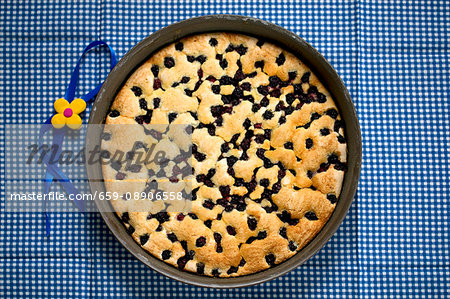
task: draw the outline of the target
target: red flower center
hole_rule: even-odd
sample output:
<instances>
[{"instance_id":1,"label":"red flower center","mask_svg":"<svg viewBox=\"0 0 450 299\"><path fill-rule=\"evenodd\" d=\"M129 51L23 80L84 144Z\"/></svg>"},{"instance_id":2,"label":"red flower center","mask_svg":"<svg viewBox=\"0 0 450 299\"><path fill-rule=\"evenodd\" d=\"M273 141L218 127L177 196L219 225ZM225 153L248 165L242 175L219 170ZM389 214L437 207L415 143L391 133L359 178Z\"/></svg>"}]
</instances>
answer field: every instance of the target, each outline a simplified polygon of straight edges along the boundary
<instances>
[{"instance_id":1,"label":"red flower center","mask_svg":"<svg viewBox=\"0 0 450 299\"><path fill-rule=\"evenodd\" d=\"M72 116L73 114L73 112L71 108L67 108L63 111L65 112L63 113L66 118L67 116L67 118Z\"/></svg>"}]
</instances>

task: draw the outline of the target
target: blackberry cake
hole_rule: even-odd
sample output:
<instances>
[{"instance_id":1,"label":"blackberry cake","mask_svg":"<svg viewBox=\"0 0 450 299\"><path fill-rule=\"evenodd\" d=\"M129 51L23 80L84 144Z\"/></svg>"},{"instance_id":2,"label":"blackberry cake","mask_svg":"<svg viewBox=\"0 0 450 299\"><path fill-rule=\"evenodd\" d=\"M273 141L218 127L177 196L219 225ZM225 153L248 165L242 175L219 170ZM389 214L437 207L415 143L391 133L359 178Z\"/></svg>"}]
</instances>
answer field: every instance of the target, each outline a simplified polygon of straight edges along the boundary
<instances>
[{"instance_id":1,"label":"blackberry cake","mask_svg":"<svg viewBox=\"0 0 450 299\"><path fill-rule=\"evenodd\" d=\"M192 174L187 192L187 183L178 188L185 194L191 194L190 211L171 210L163 211L152 210L128 211L123 209L124 198L112 203L131 236L146 250L159 259L182 270L215 277L225 277L247 275L272 267L290 258L305 246L324 226L336 206L346 169L347 151L343 122L331 95L314 74L301 60L289 52L267 41L235 33L208 33L184 38L156 52L132 74L114 99L105 124L134 124L131 129L103 132L102 149L108 152L118 149L129 151L135 139L140 141L137 150L146 151L156 134L147 128L153 125L181 124L190 130L189 142L184 141L179 144L170 167L163 168L168 181L179 183L179 178L171 179L186 170ZM102 166L107 191L121 193L143 191L156 188L155 173L161 171L163 166L145 165L134 165L126 167L119 162ZM192 153L189 163L181 156ZM169 139L176 138L176 134L167 134ZM182 174L181 181L188 177Z\"/></svg>"}]
</instances>

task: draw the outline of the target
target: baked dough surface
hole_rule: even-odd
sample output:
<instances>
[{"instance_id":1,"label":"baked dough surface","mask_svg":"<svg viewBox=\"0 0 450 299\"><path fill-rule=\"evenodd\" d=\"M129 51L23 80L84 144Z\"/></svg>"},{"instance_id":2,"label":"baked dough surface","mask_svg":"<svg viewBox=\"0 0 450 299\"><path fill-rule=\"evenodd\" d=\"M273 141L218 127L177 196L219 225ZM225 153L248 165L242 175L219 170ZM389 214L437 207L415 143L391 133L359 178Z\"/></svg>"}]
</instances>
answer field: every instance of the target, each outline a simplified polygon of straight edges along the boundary
<instances>
[{"instance_id":1,"label":"baked dough surface","mask_svg":"<svg viewBox=\"0 0 450 299\"><path fill-rule=\"evenodd\" d=\"M346 167L347 152L342 120L331 95L305 64L291 53L273 44L252 37L231 33L209 33L184 38L160 50L133 73L115 98L105 124L134 124L132 131L108 132L102 143L102 149L111 152L115 149L130 150L131 144L129 136L141 140L144 146L152 141L146 127L159 124L183 124L192 126L192 209L191 213L140 211L136 212L118 211L119 216L134 239L146 250L159 259L183 270L216 277L241 276L264 270L290 258L305 246L322 228L332 214L339 196ZM151 167L127 167L115 164L102 167L107 191L122 193L148 190L156 170ZM176 168L172 165L164 171L167 175ZM188 167L184 161L176 170Z\"/></svg>"}]
</instances>

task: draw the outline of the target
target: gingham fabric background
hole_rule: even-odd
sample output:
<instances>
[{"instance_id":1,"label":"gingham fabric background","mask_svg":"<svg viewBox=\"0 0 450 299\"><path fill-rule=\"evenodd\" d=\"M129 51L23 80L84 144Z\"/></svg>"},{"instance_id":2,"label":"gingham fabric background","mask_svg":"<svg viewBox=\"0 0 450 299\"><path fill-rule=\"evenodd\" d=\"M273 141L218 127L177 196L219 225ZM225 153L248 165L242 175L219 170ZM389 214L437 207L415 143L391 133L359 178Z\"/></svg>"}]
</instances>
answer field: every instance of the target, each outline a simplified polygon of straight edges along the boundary
<instances>
[{"instance_id":1,"label":"gingham fabric background","mask_svg":"<svg viewBox=\"0 0 450 299\"><path fill-rule=\"evenodd\" d=\"M173 281L149 269L134 258L115 240L97 214L62 213L51 215L52 231L50 238L45 238L45 225L42 213L28 213L0 214L0 297L101 297L107 295L122 297L189 297L204 298L241 296L263 298L269 297L292 298L305 297L376 298L448 298L450 286L449 166L450 126L450 3L446 1L399 2L391 1L318 1L308 0L295 2L273 1L186 1L181 2L135 1L124 3L106 0L90 1L49 1L46 5L35 1L1 2L0 108L3 132L7 123L40 123L53 112L52 101L63 95L73 67L84 46L96 39L105 40L122 56L136 43L156 30L177 21L200 15L221 13L240 14L261 18L285 27L303 37L322 53L336 69L347 85L358 111L363 137L363 166L357 197L345 221L331 241L307 263L289 274L259 286L232 290L218 290L197 288ZM83 67L81 90L86 91L101 79L106 69L106 55L90 54ZM3 183L6 175L2 166L0 176ZM5 157L1 152L2 165Z\"/></svg>"}]
</instances>

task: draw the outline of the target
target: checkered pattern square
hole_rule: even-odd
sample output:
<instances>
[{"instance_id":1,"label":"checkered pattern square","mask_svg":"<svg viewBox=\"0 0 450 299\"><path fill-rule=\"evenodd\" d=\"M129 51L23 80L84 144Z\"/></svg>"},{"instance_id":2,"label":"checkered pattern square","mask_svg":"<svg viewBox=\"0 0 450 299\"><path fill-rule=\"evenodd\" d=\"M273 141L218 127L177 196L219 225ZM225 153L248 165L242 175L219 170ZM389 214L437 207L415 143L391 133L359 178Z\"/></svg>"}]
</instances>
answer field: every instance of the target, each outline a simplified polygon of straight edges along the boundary
<instances>
[{"instance_id":1,"label":"checkered pattern square","mask_svg":"<svg viewBox=\"0 0 450 299\"><path fill-rule=\"evenodd\" d=\"M19 123L38 124L53 113L52 102L64 94L72 70L83 48L92 40L101 39L109 43L121 57L140 40L162 27L187 18L209 14L238 14L260 18L287 28L307 40L325 56L344 80L356 105L363 137L363 166L357 196L343 224L327 245L306 264L282 277L258 286L229 290L205 289L186 285L167 278L151 270L138 261L119 244L96 213L51 213L52 232L49 238L45 237L45 222L42 213L0 213L0 298L116 297L197 298L242 297L271 298L448 298L450 287L450 161L450 72L450 7L448 1L417 1L413 2L356 0L352 1L270 1L266 0L232 1L213 0L151 1L33 1L5 1L0 3L0 144L4 149L6 125ZM88 55L82 67L79 95L92 88L106 75L107 61L100 51ZM5 153L0 150L0 208L4 208L5 180Z\"/></svg>"}]
</instances>

